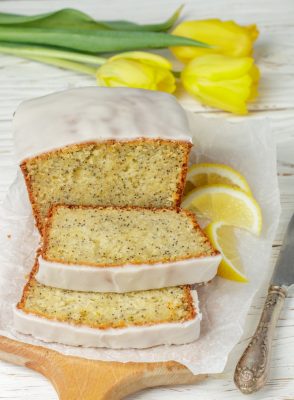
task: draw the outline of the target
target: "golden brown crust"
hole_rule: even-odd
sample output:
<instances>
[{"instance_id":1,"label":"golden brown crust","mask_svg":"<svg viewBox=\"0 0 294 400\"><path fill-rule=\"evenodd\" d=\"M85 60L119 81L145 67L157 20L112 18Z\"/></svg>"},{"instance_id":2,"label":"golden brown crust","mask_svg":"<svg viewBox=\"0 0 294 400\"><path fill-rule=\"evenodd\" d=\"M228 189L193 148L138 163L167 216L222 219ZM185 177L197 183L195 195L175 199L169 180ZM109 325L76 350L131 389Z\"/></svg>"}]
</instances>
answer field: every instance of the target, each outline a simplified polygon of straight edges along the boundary
<instances>
[{"instance_id":1,"label":"golden brown crust","mask_svg":"<svg viewBox=\"0 0 294 400\"><path fill-rule=\"evenodd\" d=\"M32 286L35 281L35 276L38 270L38 257L40 253L40 249L38 249L36 255L35 261L32 269L29 275L28 281L27 282L24 287L20 301L19 301L16 306L19 310L20 309L24 310L26 299L27 301L27 295L28 297L30 287Z\"/></svg>"},{"instance_id":2,"label":"golden brown crust","mask_svg":"<svg viewBox=\"0 0 294 400\"><path fill-rule=\"evenodd\" d=\"M187 300L189 315L190 316L186 319L189 320L194 319L196 316L196 306L194 303L192 296L191 290L191 286L187 285L185 286L183 286Z\"/></svg>"},{"instance_id":3,"label":"golden brown crust","mask_svg":"<svg viewBox=\"0 0 294 400\"><path fill-rule=\"evenodd\" d=\"M177 191L175 197L175 207L180 207L182 200L182 199L184 192L188 168L188 164L190 152L193 145L188 142L186 143L190 145L186 147L186 152L182 167L180 176L179 181L177 187Z\"/></svg>"},{"instance_id":4,"label":"golden brown crust","mask_svg":"<svg viewBox=\"0 0 294 400\"><path fill-rule=\"evenodd\" d=\"M175 211L178 213L184 213L191 221L195 231L200 232L205 241L209 246L211 250L211 256L216 256L220 254L218 251L213 248L207 236L203 231L197 222L194 214L188 210L177 208L154 208L134 206L85 206L73 205L55 204L50 207L43 231L43 243L41 255L44 260L51 262L55 262L67 265L79 265L80 263L67 262L57 259L47 257L47 251L49 243L49 235L54 214L59 208L76 209L94 209L98 210L107 209L124 211L125 210L134 210L138 211L149 210L159 213L167 211ZM202 258L207 257L207 255L199 253L184 257L177 257L172 260L165 258L158 260L146 260L146 262L138 261L127 262L118 264L106 264L85 262L81 263L86 266L90 266L99 268L114 267L122 267L125 265L140 265L149 264L151 265L164 263L188 260L195 258Z\"/></svg>"},{"instance_id":5,"label":"golden brown crust","mask_svg":"<svg viewBox=\"0 0 294 400\"><path fill-rule=\"evenodd\" d=\"M179 140L156 138L139 137L135 139L129 139L123 140L109 139L94 141L88 141L67 145L63 147L48 151L35 156L24 159L21 164L40 159L48 159L52 155L58 152L63 152L67 153L73 149L79 149L85 146L92 145L108 144L110 145L123 143L121 144L134 144L142 142L164 144L171 144L175 146L179 146L180 145L186 148L188 153L193 145L191 142L183 140Z\"/></svg>"},{"instance_id":6,"label":"golden brown crust","mask_svg":"<svg viewBox=\"0 0 294 400\"><path fill-rule=\"evenodd\" d=\"M46 159L57 152L69 152L75 149L79 149L85 146L101 144L112 144L121 143L134 144L140 142L149 142L163 144L172 144L176 146L181 145L185 150L185 157L183 163L181 172L177 186L177 190L174 199L174 207L179 207L181 203L184 190L188 166L189 155L193 144L187 141L180 140L147 138L142 138L144 137L131 140L115 140L113 139L97 141L91 141L75 144L68 145L64 147L43 153L42 154L24 159L20 165L24 177L30 200L37 227L41 235L43 234L43 227L41 214L36 200L33 193L32 182L27 169L27 163L31 161Z\"/></svg>"},{"instance_id":7,"label":"golden brown crust","mask_svg":"<svg viewBox=\"0 0 294 400\"><path fill-rule=\"evenodd\" d=\"M86 325L78 322L79 321L69 321L63 318L55 317L48 316L44 313L26 309L26 301L29 294L29 289L37 283L35 276L38 270L38 261L36 257L35 262L26 285L24 287L21 299L16 307L27 314L32 314L49 320L68 323L79 326L86 326L91 328L104 330L109 329L125 328L131 326L149 326L156 325L164 323L174 323L174 321L165 320L157 321L154 323L145 323L141 322L130 325L122 322L115 325L106 324L102 325L94 324L90 324ZM191 320L195 318L197 314L195 309L197 305L194 304L191 292L191 285L185 285L181 286L184 290L185 295L187 302L187 308L188 314L187 318L182 321L179 321L179 323L184 322ZM37 256L38 258L38 251Z\"/></svg>"},{"instance_id":8,"label":"golden brown crust","mask_svg":"<svg viewBox=\"0 0 294 400\"><path fill-rule=\"evenodd\" d=\"M39 232L42 237L42 220L40 212L36 201L34 197L34 192L33 192L31 179L29 176L26 164L25 162L24 162L19 165L23 174L28 193L32 209L33 214L35 218L36 227L38 228Z\"/></svg>"}]
</instances>

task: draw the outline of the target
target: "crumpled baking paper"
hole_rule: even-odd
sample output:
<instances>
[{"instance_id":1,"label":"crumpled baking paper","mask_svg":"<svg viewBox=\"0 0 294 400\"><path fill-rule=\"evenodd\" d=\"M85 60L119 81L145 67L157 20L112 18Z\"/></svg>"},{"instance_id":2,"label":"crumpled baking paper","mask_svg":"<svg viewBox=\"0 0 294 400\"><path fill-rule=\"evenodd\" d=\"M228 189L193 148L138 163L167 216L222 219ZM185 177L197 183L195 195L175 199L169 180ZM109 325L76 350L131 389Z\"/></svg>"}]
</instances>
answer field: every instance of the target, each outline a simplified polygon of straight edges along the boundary
<instances>
[{"instance_id":1,"label":"crumpled baking paper","mask_svg":"<svg viewBox=\"0 0 294 400\"><path fill-rule=\"evenodd\" d=\"M251 118L244 120L226 120L218 116L206 117L188 113L195 146L192 155L192 162L218 162L230 165L243 173L248 180L254 195L262 207L263 219L263 229L261 237L255 237L240 229L237 233L241 255L250 283L244 284L216 278L207 286L199 288L200 305L203 315L200 339L192 344L176 346L163 346L140 350L117 350L74 347L57 344L47 344L28 336L15 332L13 326L13 308L20 298L23 286L34 262L35 252L39 242L39 235L35 227L30 205L23 178L19 170L16 179L9 190L6 199L0 209L0 334L21 341L50 348L65 354L100 360L127 362L153 362L173 360L183 364L195 374L218 373L223 371L230 352L240 339L248 310L255 294L269 273L271 249L279 218L280 210L279 193L277 181L275 144L267 120Z\"/></svg>"}]
</instances>

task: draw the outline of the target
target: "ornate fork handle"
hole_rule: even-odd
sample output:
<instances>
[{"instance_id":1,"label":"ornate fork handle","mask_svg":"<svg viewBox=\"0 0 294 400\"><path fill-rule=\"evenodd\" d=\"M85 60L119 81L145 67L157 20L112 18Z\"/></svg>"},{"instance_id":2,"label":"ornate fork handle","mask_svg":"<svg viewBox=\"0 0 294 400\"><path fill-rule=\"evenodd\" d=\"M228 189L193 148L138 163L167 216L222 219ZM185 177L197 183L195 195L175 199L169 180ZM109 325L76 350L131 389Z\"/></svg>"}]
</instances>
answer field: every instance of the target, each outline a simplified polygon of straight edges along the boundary
<instances>
[{"instance_id":1,"label":"ornate fork handle","mask_svg":"<svg viewBox=\"0 0 294 400\"><path fill-rule=\"evenodd\" d=\"M260 389L266 382L269 369L272 343L273 336L275 327L284 303L287 292L285 288L277 286L270 286L265 304L259 324L254 335L239 361L235 370L234 379L236 385L243 394L250 394Z\"/></svg>"}]
</instances>

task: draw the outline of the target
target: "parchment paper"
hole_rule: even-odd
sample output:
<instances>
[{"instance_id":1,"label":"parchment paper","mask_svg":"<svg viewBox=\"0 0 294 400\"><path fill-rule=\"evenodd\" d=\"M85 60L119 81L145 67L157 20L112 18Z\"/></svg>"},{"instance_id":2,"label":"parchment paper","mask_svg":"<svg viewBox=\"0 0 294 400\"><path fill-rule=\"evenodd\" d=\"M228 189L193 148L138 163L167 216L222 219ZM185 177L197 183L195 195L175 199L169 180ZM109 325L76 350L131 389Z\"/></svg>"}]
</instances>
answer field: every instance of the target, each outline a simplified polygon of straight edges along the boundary
<instances>
[{"instance_id":1,"label":"parchment paper","mask_svg":"<svg viewBox=\"0 0 294 400\"><path fill-rule=\"evenodd\" d=\"M271 248L278 222L280 211L279 194L276 171L276 153L275 146L268 122L264 119L226 120L218 116L212 118L188 114L195 145L192 156L193 161L206 161L226 163L241 171L247 178L254 194L262 208L263 218L263 229L261 237L257 238L241 230L237 231L241 255L250 284L243 284L217 278L207 286L199 289L200 303L203 315L200 339L192 344L177 346L163 346L141 350L116 350L73 347L56 344L47 344L28 336L14 332L12 321L12 311L19 298L28 273L32 267L39 240L39 235L35 227L22 174L18 171L16 180L9 189L6 199L0 209L0 334L17 340L50 348L66 354L101 360L128 362L149 362L175 360L187 366L194 374L205 373L219 373L223 371L230 351L236 345L242 334L243 326L249 307L256 292L269 273Z\"/></svg>"}]
</instances>

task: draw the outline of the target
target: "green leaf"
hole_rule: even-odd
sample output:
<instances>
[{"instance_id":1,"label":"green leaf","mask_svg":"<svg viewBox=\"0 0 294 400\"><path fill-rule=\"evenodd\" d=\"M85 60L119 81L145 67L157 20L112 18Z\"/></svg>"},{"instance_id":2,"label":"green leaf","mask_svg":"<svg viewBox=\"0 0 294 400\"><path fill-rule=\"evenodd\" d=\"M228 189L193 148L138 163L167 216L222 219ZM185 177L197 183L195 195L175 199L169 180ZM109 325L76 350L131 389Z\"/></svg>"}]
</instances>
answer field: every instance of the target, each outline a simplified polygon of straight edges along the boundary
<instances>
[{"instance_id":1,"label":"green leaf","mask_svg":"<svg viewBox=\"0 0 294 400\"><path fill-rule=\"evenodd\" d=\"M123 31L130 30L140 31L161 32L165 32L167 31L175 24L179 17L183 8L184 8L184 5L181 5L173 14L170 18L165 21L165 22L157 24L152 24L142 25L126 21L109 21L105 23L110 24L111 24L112 29L119 30L125 30Z\"/></svg>"},{"instance_id":2,"label":"green leaf","mask_svg":"<svg viewBox=\"0 0 294 400\"><path fill-rule=\"evenodd\" d=\"M99 30L88 32L90 31L70 30L72 31L32 28L0 27L0 41L8 42L47 45L85 52L94 53L123 51L140 49L163 48L171 46L182 46L209 47L207 44L187 38L177 36L159 32L119 31L107 31Z\"/></svg>"},{"instance_id":3,"label":"green leaf","mask_svg":"<svg viewBox=\"0 0 294 400\"><path fill-rule=\"evenodd\" d=\"M39 28L47 28L70 29L108 29L108 27L96 21L86 14L77 10L73 9L64 9L55 12L37 15L35 16L25 16L21 15L0 13L0 25L16 26L26 28L32 27Z\"/></svg>"},{"instance_id":4,"label":"green leaf","mask_svg":"<svg viewBox=\"0 0 294 400\"><path fill-rule=\"evenodd\" d=\"M0 13L0 25L20 27L21 26L29 28L49 28L81 30L95 30L99 29L104 30L144 31L166 31L172 27L178 18L183 7L181 5L169 19L162 23L156 24L142 25L126 21L96 21L91 17L81 11L73 9L64 9L54 12L32 16L27 16L12 14Z\"/></svg>"}]
</instances>

